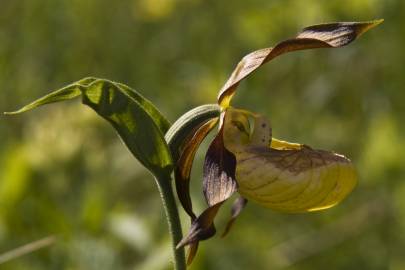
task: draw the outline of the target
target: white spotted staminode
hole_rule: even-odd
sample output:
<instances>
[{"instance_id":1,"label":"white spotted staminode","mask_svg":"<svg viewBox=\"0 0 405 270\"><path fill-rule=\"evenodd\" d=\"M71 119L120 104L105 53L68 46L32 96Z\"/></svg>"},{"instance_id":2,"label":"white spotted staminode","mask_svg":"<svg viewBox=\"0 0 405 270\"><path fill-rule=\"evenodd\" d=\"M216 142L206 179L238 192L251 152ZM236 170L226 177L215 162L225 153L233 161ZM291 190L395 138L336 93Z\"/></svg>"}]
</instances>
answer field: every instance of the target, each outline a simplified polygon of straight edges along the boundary
<instances>
[{"instance_id":1,"label":"white spotted staminode","mask_svg":"<svg viewBox=\"0 0 405 270\"><path fill-rule=\"evenodd\" d=\"M363 33L381 23L383 19L365 22L346 22L322 24L304 28L295 38L284 40L273 47L257 50L245 56L239 63L228 80L219 92L218 103L221 111L220 115L205 122L192 132L181 151L175 171L176 188L179 199L184 209L190 215L192 223L188 234L178 243L177 247L189 245L188 263L190 263L195 255L200 241L212 237L216 232L213 221L221 205L237 191L240 195L233 204L231 218L226 227L224 235L228 232L236 218L249 200L274 210L289 213L310 212L329 208L341 202L353 189L357 182L355 169L351 161L344 156L331 151L317 150L303 144L291 143L273 138L269 121L261 115L245 110L233 108L230 103L240 82L265 63L282 54L293 51L317 48L335 48L344 46L352 42ZM203 191L208 207L198 218L193 212L189 190L190 173L195 154L201 142L219 122L218 132L208 149L204 162Z\"/></svg>"}]
</instances>

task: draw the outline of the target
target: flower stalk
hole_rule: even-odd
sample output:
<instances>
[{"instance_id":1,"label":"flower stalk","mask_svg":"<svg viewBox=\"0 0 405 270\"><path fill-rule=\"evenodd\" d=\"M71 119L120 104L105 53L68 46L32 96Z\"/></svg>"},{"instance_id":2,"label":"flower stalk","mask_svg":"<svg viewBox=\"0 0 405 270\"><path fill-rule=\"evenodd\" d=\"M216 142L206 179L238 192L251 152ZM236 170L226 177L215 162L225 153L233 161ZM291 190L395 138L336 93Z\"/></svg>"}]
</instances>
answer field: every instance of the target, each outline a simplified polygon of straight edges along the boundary
<instances>
[{"instance_id":1,"label":"flower stalk","mask_svg":"<svg viewBox=\"0 0 405 270\"><path fill-rule=\"evenodd\" d=\"M171 247L173 255L173 265L175 270L186 270L185 255L184 248L176 248L177 243L182 239L182 229L177 206L176 203L171 182L171 176L163 174L155 177L155 181L156 181L164 208L165 215L167 220L169 229L169 233L171 237Z\"/></svg>"}]
</instances>

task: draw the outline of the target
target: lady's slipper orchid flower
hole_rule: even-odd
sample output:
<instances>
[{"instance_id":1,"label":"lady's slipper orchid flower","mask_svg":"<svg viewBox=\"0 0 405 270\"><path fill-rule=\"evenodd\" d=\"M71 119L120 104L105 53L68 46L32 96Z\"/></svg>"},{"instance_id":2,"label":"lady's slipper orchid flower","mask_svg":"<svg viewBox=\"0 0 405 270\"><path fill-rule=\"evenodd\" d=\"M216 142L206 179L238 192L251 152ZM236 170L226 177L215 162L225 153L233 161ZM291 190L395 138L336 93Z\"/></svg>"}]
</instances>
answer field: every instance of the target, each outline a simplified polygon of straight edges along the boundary
<instances>
[{"instance_id":1,"label":"lady's slipper orchid flower","mask_svg":"<svg viewBox=\"0 0 405 270\"><path fill-rule=\"evenodd\" d=\"M305 28L294 38L283 41L272 48L266 48L250 53L241 60L218 95L218 103L221 108L221 115L204 123L194 131L182 149L175 173L177 193L184 209L191 216L192 223L189 233L177 246L190 245L188 264L192 261L198 247L198 242L211 237L215 234L214 219L221 205L236 191L240 194L232 208L232 216L225 229L225 235L234 221L249 200L274 210L291 213L314 211L330 208L343 200L355 187L357 178L354 167L350 160L344 156L333 152L313 149L307 145L287 142L273 138L269 121L261 115L231 107L230 102L240 82L263 64L284 53L292 51L317 48L335 48L347 45L368 30L382 22L382 20L365 22L347 22L316 25ZM195 154L201 142L219 121L219 130L207 152L204 165L203 189L208 208L198 217L193 213L189 189L190 171Z\"/></svg>"},{"instance_id":2,"label":"lady's slipper orchid flower","mask_svg":"<svg viewBox=\"0 0 405 270\"><path fill-rule=\"evenodd\" d=\"M236 110L228 107L226 114L224 126L224 146L236 156L236 170L235 179L238 185L238 192L245 198L272 209L287 212L302 212L319 210L331 207L339 202L349 194L356 184L356 176L354 168L350 160L341 155L326 151L313 149L305 145L289 143L272 138L270 125L265 117L258 115L253 115L253 132L249 132L251 128L247 113Z\"/></svg>"}]
</instances>

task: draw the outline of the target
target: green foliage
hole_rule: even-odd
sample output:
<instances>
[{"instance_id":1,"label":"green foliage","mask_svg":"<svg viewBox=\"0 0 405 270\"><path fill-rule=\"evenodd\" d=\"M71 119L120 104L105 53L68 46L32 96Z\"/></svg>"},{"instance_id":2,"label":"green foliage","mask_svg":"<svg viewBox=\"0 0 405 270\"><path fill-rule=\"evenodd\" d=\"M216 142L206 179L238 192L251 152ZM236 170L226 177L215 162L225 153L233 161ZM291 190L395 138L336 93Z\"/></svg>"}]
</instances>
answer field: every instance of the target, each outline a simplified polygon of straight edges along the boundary
<instances>
[{"instance_id":1,"label":"green foliage","mask_svg":"<svg viewBox=\"0 0 405 270\"><path fill-rule=\"evenodd\" d=\"M217 94L239 59L250 51L272 45L280 40L294 36L301 27L321 22L385 18L384 24L358 40L355 45L343 49L309 51L286 55L265 66L242 83L233 101L234 106L256 111L268 116L274 129L274 136L344 153L355 163L359 173L359 184L343 204L326 212L301 215L278 214L250 203L238 219L224 242L218 236L201 245L198 254L190 269L279 269L296 270L331 269L401 270L405 268L405 171L403 167L405 126L403 63L405 59L404 1L331 0L327 1L278 0L232 1L220 1L182 0L66 1L1 0L0 13L0 112L10 110L67 83L89 75L120 81L139 89L172 121L195 105L215 102ZM52 234L60 236L54 245L0 266L4 270L30 269L145 269L169 269L170 254L163 213L150 177L119 141L111 128L85 105L67 102L18 117L0 117L0 253ZM200 212L205 205L198 179L202 172L203 151L198 151L193 168L191 190L195 210ZM225 204L216 224L221 232L228 218L230 204ZM184 214L182 223L187 224L190 219Z\"/></svg>"},{"instance_id":2,"label":"green foliage","mask_svg":"<svg viewBox=\"0 0 405 270\"><path fill-rule=\"evenodd\" d=\"M82 94L82 102L90 107L114 127L132 154L147 168L155 175L166 175L171 173L172 167L171 155L165 140L164 135L169 128L170 124L152 104L134 90L122 84L112 82L107 80L94 78L86 78L53 92L31 103L17 111L5 114L16 114L24 112L46 104L71 99L76 97Z\"/></svg>"}]
</instances>

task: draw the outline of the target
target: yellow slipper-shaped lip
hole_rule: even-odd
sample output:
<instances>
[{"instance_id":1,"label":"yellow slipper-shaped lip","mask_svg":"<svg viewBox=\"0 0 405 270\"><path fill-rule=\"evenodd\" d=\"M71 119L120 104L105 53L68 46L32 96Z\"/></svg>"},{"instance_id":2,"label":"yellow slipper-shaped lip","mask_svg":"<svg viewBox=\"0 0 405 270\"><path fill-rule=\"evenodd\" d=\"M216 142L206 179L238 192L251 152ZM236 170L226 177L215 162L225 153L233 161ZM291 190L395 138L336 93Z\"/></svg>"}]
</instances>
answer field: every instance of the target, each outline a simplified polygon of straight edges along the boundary
<instances>
[{"instance_id":1,"label":"yellow slipper-shaped lip","mask_svg":"<svg viewBox=\"0 0 405 270\"><path fill-rule=\"evenodd\" d=\"M349 159L341 155L331 152L320 150L315 150L303 145L302 149L285 149L281 150L272 148L256 147L247 147L245 152L240 153L237 157L236 180L239 186L238 190L240 194L249 200L254 201L268 208L285 212L301 212L321 210L332 207L341 201L352 191L356 184L357 178L354 167Z\"/></svg>"},{"instance_id":2,"label":"yellow slipper-shaped lip","mask_svg":"<svg viewBox=\"0 0 405 270\"><path fill-rule=\"evenodd\" d=\"M330 208L344 199L353 189L357 182L357 176L352 162L344 156L333 152L322 150L317 150L305 145L278 140L272 137L270 125L265 117L245 111L232 108L228 108L224 120L224 135L225 147L235 155L237 163L236 168L236 180L238 184L238 191L242 196L263 206L283 212L304 212L320 210Z\"/></svg>"}]
</instances>

